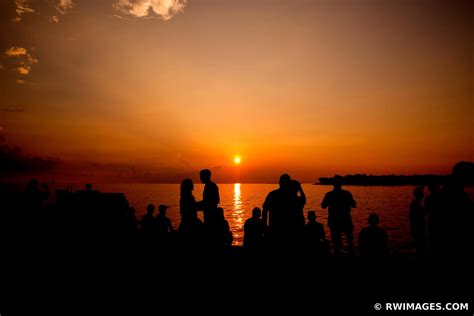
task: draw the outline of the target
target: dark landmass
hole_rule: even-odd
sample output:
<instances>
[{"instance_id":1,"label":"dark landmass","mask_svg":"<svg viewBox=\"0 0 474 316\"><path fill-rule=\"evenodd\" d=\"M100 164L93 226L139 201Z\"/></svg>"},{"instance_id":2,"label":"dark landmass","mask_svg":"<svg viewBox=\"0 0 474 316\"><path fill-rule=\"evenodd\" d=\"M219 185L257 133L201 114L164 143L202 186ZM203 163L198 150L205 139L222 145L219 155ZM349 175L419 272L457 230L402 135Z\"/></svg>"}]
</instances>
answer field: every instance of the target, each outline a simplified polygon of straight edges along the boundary
<instances>
[{"instance_id":1,"label":"dark landmass","mask_svg":"<svg viewBox=\"0 0 474 316\"><path fill-rule=\"evenodd\" d=\"M440 184L441 185L446 184L451 176L445 175L409 175L411 176L403 175L383 175L379 176L375 175L358 174L352 175L342 176L342 184L347 185L376 186L392 186L415 185L426 185L432 183ZM316 185L332 185L336 176L334 177L321 177Z\"/></svg>"},{"instance_id":2,"label":"dark landmass","mask_svg":"<svg viewBox=\"0 0 474 316\"><path fill-rule=\"evenodd\" d=\"M415 185L427 185L432 184L445 185L454 179L460 180L466 186L474 186L474 163L470 162L458 162L453 168L452 175L435 175L431 174L421 175L373 175L359 174L342 176L336 175L333 177L321 177L316 185L333 185L335 177L340 177L343 185L377 186L392 186Z\"/></svg>"}]
</instances>

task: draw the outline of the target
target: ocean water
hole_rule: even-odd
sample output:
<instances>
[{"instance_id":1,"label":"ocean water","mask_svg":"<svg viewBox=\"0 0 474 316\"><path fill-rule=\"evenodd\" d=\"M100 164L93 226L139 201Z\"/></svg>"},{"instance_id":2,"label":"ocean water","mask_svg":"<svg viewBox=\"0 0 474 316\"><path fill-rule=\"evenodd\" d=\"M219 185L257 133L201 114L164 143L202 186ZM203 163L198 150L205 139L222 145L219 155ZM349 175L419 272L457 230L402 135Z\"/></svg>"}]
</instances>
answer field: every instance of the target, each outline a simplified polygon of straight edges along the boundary
<instances>
[{"instance_id":1,"label":"ocean water","mask_svg":"<svg viewBox=\"0 0 474 316\"><path fill-rule=\"evenodd\" d=\"M367 218L370 213L376 213L380 216L381 225L388 233L390 250L394 253L414 253L414 246L409 234L408 210L412 197L413 186L374 186L370 187L354 186L345 186L344 188L351 191L357 203L357 208L353 209L352 214L354 228L355 245L357 241L360 230L367 225ZM234 237L234 245L241 245L243 240L243 226L245 222L251 215L252 209L256 206L261 207L267 194L279 186L275 184L237 184L219 184L221 202L220 206L225 209L225 216L229 223ZM178 227L180 221L179 208L179 184L98 184L93 187L103 192L124 192L129 202L136 210L138 219L144 214L147 205L151 203L156 205L163 204L170 206L167 215L171 218L174 228ZM325 193L331 190L332 186L322 186L310 184L302 184L307 197L307 203L305 207L305 215L308 210L315 210L318 216L317 220L325 225L327 239L330 238L327 223L327 210L322 210L320 205ZM202 199L203 184L195 184L194 197L198 200ZM467 192L474 197L474 188L468 188Z\"/></svg>"}]
</instances>

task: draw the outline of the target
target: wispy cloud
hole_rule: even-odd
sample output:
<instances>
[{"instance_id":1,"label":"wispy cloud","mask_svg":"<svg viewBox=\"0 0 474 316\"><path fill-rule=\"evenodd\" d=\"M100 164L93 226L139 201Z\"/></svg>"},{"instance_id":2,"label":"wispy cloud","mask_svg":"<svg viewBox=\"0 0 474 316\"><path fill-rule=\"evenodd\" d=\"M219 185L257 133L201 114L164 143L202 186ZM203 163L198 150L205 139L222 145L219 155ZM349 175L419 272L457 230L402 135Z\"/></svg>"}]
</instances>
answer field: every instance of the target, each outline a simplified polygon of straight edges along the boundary
<instances>
[{"instance_id":1,"label":"wispy cloud","mask_svg":"<svg viewBox=\"0 0 474 316\"><path fill-rule=\"evenodd\" d=\"M21 66L16 68L19 73L23 75L28 75L31 70L31 67L29 66Z\"/></svg>"},{"instance_id":2,"label":"wispy cloud","mask_svg":"<svg viewBox=\"0 0 474 316\"><path fill-rule=\"evenodd\" d=\"M30 0L15 0L16 14L18 15L11 20L14 22L20 22L25 14L35 13L37 8L33 9L31 5ZM54 5L55 9L61 14L66 14L70 12L73 8L74 4L73 0L56 0L53 4L49 1L43 0L44 3L51 5ZM51 16L50 21L57 23L59 20L59 16Z\"/></svg>"},{"instance_id":3,"label":"wispy cloud","mask_svg":"<svg viewBox=\"0 0 474 316\"><path fill-rule=\"evenodd\" d=\"M6 55L10 57L17 57L25 55L27 55L27 51L25 48L19 47L13 47L15 46L8 48L5 52Z\"/></svg>"},{"instance_id":4,"label":"wispy cloud","mask_svg":"<svg viewBox=\"0 0 474 316\"><path fill-rule=\"evenodd\" d=\"M112 6L119 12L130 16L142 18L145 17L160 16L164 21L171 19L175 15L183 10L186 5L186 0L119 0Z\"/></svg>"},{"instance_id":5,"label":"wispy cloud","mask_svg":"<svg viewBox=\"0 0 474 316\"><path fill-rule=\"evenodd\" d=\"M5 55L6 55L13 58L22 58L14 69L19 73L22 75L28 75L31 71L31 66L38 63L38 59L37 59L23 47L14 47L14 46L9 48L5 51ZM23 83L24 82L20 82L16 81L19 83Z\"/></svg>"},{"instance_id":6,"label":"wispy cloud","mask_svg":"<svg viewBox=\"0 0 474 316\"><path fill-rule=\"evenodd\" d=\"M16 11L17 15L16 17L11 20L14 22L18 22L22 20L22 17L23 15L35 12L30 6L29 0L15 0Z\"/></svg>"},{"instance_id":7,"label":"wispy cloud","mask_svg":"<svg viewBox=\"0 0 474 316\"><path fill-rule=\"evenodd\" d=\"M166 21L170 19L178 13L183 11L188 0L114 0L113 7L119 14L114 15L119 18L123 18L123 16L128 16L140 18L151 17L159 17ZM17 15L11 20L14 22L20 22L23 18L24 15L37 12L39 14L38 3L42 2L50 6L52 6L62 15L69 13L75 7L75 0L57 0L53 1L49 0L36 1L34 8L32 7L31 0L15 0L16 13ZM58 23L60 18L57 14L49 17L50 22Z\"/></svg>"},{"instance_id":8,"label":"wispy cloud","mask_svg":"<svg viewBox=\"0 0 474 316\"><path fill-rule=\"evenodd\" d=\"M56 8L61 14L65 14L69 12L74 6L74 4L72 0L59 0L56 6Z\"/></svg>"},{"instance_id":9,"label":"wispy cloud","mask_svg":"<svg viewBox=\"0 0 474 316\"><path fill-rule=\"evenodd\" d=\"M56 5L55 6L56 10L61 14L63 15L68 13L73 9L74 5L73 0L58 0ZM59 18L59 17L55 15L56 16L52 16L50 19L51 22L58 23L60 19Z\"/></svg>"}]
</instances>

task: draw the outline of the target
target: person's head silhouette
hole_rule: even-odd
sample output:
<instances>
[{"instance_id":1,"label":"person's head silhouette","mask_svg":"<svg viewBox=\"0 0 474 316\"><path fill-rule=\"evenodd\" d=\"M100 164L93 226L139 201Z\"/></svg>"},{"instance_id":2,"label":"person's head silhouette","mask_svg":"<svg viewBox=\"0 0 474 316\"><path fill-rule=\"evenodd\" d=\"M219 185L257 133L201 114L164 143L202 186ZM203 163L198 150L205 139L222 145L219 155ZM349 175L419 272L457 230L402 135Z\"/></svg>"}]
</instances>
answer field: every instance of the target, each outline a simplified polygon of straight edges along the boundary
<instances>
[{"instance_id":1,"label":"person's head silhouette","mask_svg":"<svg viewBox=\"0 0 474 316\"><path fill-rule=\"evenodd\" d=\"M255 207L252 211L252 218L257 219L259 219L261 216L261 209L257 207Z\"/></svg>"},{"instance_id":2,"label":"person's head silhouette","mask_svg":"<svg viewBox=\"0 0 474 316\"><path fill-rule=\"evenodd\" d=\"M292 193L297 194L302 188L300 183L299 182L299 181L293 179L293 180L290 181L290 185Z\"/></svg>"},{"instance_id":3,"label":"person's head silhouette","mask_svg":"<svg viewBox=\"0 0 474 316\"><path fill-rule=\"evenodd\" d=\"M148 215L152 215L154 213L155 207L153 204L149 204L147 207L147 213Z\"/></svg>"},{"instance_id":4,"label":"person's head silhouette","mask_svg":"<svg viewBox=\"0 0 474 316\"><path fill-rule=\"evenodd\" d=\"M285 189L289 189L291 185L291 177L287 174L283 174L280 176L279 183L280 188Z\"/></svg>"},{"instance_id":5,"label":"person's head silhouette","mask_svg":"<svg viewBox=\"0 0 474 316\"><path fill-rule=\"evenodd\" d=\"M375 226L379 224L379 218L377 214L373 213L371 214L370 214L368 218L368 222L370 226Z\"/></svg>"},{"instance_id":6,"label":"person's head silhouette","mask_svg":"<svg viewBox=\"0 0 474 316\"><path fill-rule=\"evenodd\" d=\"M418 200L422 200L424 196L424 187L422 186L418 186L420 187L416 187L413 192L413 196Z\"/></svg>"},{"instance_id":7,"label":"person's head silhouette","mask_svg":"<svg viewBox=\"0 0 474 316\"><path fill-rule=\"evenodd\" d=\"M190 179L185 179L181 182L180 191L181 196L183 196L191 194L194 188L194 185L192 180Z\"/></svg>"},{"instance_id":8,"label":"person's head silhouette","mask_svg":"<svg viewBox=\"0 0 474 316\"><path fill-rule=\"evenodd\" d=\"M200 179L202 183L206 184L210 182L211 180L211 171L208 169L204 169L200 171Z\"/></svg>"},{"instance_id":9,"label":"person's head silhouette","mask_svg":"<svg viewBox=\"0 0 474 316\"><path fill-rule=\"evenodd\" d=\"M159 211L159 215L164 216L166 216L167 208L168 210L169 206L161 204L158 209Z\"/></svg>"},{"instance_id":10,"label":"person's head silhouette","mask_svg":"<svg viewBox=\"0 0 474 316\"><path fill-rule=\"evenodd\" d=\"M29 180L26 187L26 191L29 192L34 192L38 191L38 189L39 181L37 179L33 178Z\"/></svg>"},{"instance_id":11,"label":"person's head silhouette","mask_svg":"<svg viewBox=\"0 0 474 316\"><path fill-rule=\"evenodd\" d=\"M339 190L342 188L343 177L338 175L335 175L333 179L333 183L334 189Z\"/></svg>"},{"instance_id":12,"label":"person's head silhouette","mask_svg":"<svg viewBox=\"0 0 474 316\"><path fill-rule=\"evenodd\" d=\"M456 165L452 168L451 177L448 178L451 186L453 186L460 190L462 190L471 180L474 176L474 163L463 161L456 163Z\"/></svg>"},{"instance_id":13,"label":"person's head silhouette","mask_svg":"<svg viewBox=\"0 0 474 316\"><path fill-rule=\"evenodd\" d=\"M316 212L314 211L308 211L308 213L307 217L309 222L315 222L316 220Z\"/></svg>"}]
</instances>

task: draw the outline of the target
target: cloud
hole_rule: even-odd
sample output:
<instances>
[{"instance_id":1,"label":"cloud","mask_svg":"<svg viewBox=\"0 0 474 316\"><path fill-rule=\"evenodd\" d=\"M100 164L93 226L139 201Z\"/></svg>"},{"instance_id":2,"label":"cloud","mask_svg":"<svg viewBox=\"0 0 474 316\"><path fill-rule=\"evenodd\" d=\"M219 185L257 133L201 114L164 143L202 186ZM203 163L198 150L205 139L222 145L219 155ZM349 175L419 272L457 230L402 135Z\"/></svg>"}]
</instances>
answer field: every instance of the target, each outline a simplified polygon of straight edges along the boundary
<instances>
[{"instance_id":1,"label":"cloud","mask_svg":"<svg viewBox=\"0 0 474 316\"><path fill-rule=\"evenodd\" d=\"M183 10L186 5L186 0L119 0L112 6L118 11L123 14L141 18L146 17L151 17L155 15L161 17L164 21L171 19L175 15Z\"/></svg>"},{"instance_id":2,"label":"cloud","mask_svg":"<svg viewBox=\"0 0 474 316\"><path fill-rule=\"evenodd\" d=\"M20 74L24 75L28 75L31 70L31 67L29 66L19 66L21 67L17 67L16 69Z\"/></svg>"},{"instance_id":3,"label":"cloud","mask_svg":"<svg viewBox=\"0 0 474 316\"><path fill-rule=\"evenodd\" d=\"M16 14L18 15L11 20L16 23L22 21L23 15L37 12L31 6L30 0L15 0ZM54 7L60 14L66 14L70 12L74 6L73 0L55 0L53 5L49 0L43 0L42 2ZM50 17L50 21L58 23L59 19L58 15ZM37 4L40 1L36 1Z\"/></svg>"},{"instance_id":4,"label":"cloud","mask_svg":"<svg viewBox=\"0 0 474 316\"><path fill-rule=\"evenodd\" d=\"M14 69L19 73L22 75L28 75L31 71L31 66L38 63L38 59L37 59L23 47L16 47L14 46L9 48L5 51L5 55L15 58L20 58L22 59ZM19 83L23 83L24 82L20 82L16 81Z\"/></svg>"},{"instance_id":5,"label":"cloud","mask_svg":"<svg viewBox=\"0 0 474 316\"><path fill-rule=\"evenodd\" d=\"M72 0L59 0L56 6L56 8L61 14L65 14L69 12L73 7L74 5Z\"/></svg>"},{"instance_id":6,"label":"cloud","mask_svg":"<svg viewBox=\"0 0 474 316\"><path fill-rule=\"evenodd\" d=\"M30 54L27 54L27 62L29 65L36 64L38 63L38 59L37 59Z\"/></svg>"},{"instance_id":7,"label":"cloud","mask_svg":"<svg viewBox=\"0 0 474 316\"><path fill-rule=\"evenodd\" d=\"M8 48L5 52L6 55L10 57L17 57L25 55L27 55L27 51L25 48L19 47L13 47L15 46Z\"/></svg>"},{"instance_id":8,"label":"cloud","mask_svg":"<svg viewBox=\"0 0 474 316\"><path fill-rule=\"evenodd\" d=\"M30 7L30 5L29 0L15 0L15 2L17 17L13 18L12 22L17 22L21 21L22 17L22 15L36 12Z\"/></svg>"}]
</instances>

